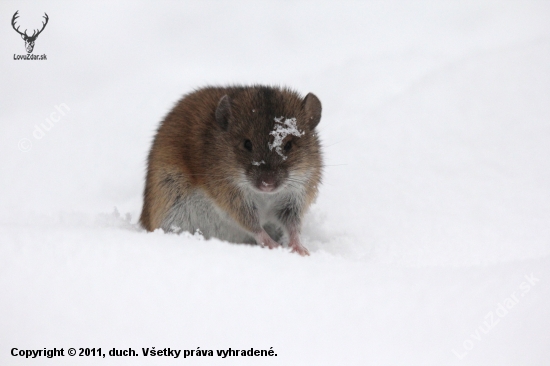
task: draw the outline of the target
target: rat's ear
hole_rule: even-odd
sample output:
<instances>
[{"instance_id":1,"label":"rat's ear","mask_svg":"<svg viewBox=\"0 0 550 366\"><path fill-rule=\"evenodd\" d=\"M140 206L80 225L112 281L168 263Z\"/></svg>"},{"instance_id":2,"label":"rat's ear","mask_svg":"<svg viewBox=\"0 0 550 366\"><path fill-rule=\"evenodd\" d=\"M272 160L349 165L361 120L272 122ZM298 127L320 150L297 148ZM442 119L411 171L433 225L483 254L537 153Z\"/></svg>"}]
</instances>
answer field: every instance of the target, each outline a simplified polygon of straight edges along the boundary
<instances>
[{"instance_id":1,"label":"rat's ear","mask_svg":"<svg viewBox=\"0 0 550 366\"><path fill-rule=\"evenodd\" d=\"M217 122L223 130L227 130L229 119L231 116L231 109L230 100L228 95L224 95L220 100L218 104L217 108L215 112L215 117Z\"/></svg>"},{"instance_id":2,"label":"rat's ear","mask_svg":"<svg viewBox=\"0 0 550 366\"><path fill-rule=\"evenodd\" d=\"M312 131L317 125L320 121L321 117L322 108L320 100L312 93L308 93L302 102L302 106L304 110L306 115L307 121L306 121Z\"/></svg>"}]
</instances>

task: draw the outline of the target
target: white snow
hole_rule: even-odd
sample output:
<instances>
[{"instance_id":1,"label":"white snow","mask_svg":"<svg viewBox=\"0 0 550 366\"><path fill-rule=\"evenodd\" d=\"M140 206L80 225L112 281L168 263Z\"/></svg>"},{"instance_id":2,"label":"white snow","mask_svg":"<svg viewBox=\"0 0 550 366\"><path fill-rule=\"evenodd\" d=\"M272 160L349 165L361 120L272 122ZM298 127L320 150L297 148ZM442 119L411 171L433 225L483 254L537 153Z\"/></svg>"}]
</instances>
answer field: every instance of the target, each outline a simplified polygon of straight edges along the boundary
<instances>
[{"instance_id":1,"label":"white snow","mask_svg":"<svg viewBox=\"0 0 550 366\"><path fill-rule=\"evenodd\" d=\"M274 118L275 124L273 130L270 134L274 137L272 143L268 143L268 147L271 151L275 148L275 152L283 158L285 161L287 158L283 153L281 145L284 139L289 135L300 137L305 133L298 130L297 125L297 121L295 117L290 118L286 118L283 116Z\"/></svg>"},{"instance_id":2,"label":"white snow","mask_svg":"<svg viewBox=\"0 0 550 366\"><path fill-rule=\"evenodd\" d=\"M160 365L181 363L203 365L547 365L550 354L550 3L543 1L511 1L257 2L240 0L229 2L39 2L1 1L0 105L0 365ZM289 252L203 239L200 234L147 233L137 226L142 200L146 156L157 125L182 94L204 85L239 83L283 85L320 97L324 113L318 128L327 166L317 202L305 218L302 239L312 256L304 258ZM11 349L38 350L46 348L101 347L103 351L133 348L140 356L111 358L73 357L27 359L11 356ZM143 357L141 348L190 350L271 349L278 355L270 357ZM22 29L38 27L45 10L50 22L35 42L34 54L47 54L47 61L14 60L12 55L25 53L23 40L9 25L16 9Z\"/></svg>"}]
</instances>

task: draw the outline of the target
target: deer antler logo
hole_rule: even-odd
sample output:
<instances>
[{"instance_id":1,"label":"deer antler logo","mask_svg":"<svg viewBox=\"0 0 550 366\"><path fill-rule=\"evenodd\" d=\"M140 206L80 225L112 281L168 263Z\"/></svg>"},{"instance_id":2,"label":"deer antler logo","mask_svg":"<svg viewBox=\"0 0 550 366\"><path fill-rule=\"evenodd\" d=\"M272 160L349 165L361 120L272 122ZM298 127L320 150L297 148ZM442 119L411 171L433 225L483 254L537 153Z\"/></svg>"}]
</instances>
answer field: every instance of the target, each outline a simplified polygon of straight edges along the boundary
<instances>
[{"instance_id":1,"label":"deer antler logo","mask_svg":"<svg viewBox=\"0 0 550 366\"><path fill-rule=\"evenodd\" d=\"M32 53L34 47L35 41L38 36L44 29L48 22L49 18L45 12L45 16L42 17L45 18L45 22L42 22L43 25L41 30L34 30L31 36L27 35L27 29L23 33L19 31L19 25L16 29L16 20L19 16L17 10L12 18L12 26L16 32L20 34L22 38L25 42L25 45L27 53Z\"/></svg>"}]
</instances>

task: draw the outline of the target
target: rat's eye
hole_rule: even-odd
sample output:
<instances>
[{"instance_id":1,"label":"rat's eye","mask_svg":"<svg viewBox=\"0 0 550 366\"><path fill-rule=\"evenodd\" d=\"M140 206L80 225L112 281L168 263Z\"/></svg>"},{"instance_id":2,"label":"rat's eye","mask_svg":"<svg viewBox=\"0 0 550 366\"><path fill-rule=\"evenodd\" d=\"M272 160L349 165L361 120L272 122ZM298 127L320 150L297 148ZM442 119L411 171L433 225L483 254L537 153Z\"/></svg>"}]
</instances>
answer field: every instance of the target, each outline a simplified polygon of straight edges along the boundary
<instances>
[{"instance_id":1,"label":"rat's eye","mask_svg":"<svg viewBox=\"0 0 550 366\"><path fill-rule=\"evenodd\" d=\"M248 151L252 151L252 145L251 141L247 139L246 141L245 139L244 146Z\"/></svg>"},{"instance_id":2,"label":"rat's eye","mask_svg":"<svg viewBox=\"0 0 550 366\"><path fill-rule=\"evenodd\" d=\"M287 153L290 149L291 151L292 145L292 141L289 141L285 144L284 149Z\"/></svg>"}]
</instances>

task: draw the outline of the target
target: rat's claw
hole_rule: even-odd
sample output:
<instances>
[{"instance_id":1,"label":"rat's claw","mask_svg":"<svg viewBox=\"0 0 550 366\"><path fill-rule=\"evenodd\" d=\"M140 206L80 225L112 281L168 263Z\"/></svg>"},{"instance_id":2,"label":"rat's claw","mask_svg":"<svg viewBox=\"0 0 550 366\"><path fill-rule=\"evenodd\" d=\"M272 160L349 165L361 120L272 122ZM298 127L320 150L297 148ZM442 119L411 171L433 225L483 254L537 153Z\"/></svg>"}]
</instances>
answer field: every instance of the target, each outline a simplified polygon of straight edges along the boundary
<instances>
[{"instance_id":1,"label":"rat's claw","mask_svg":"<svg viewBox=\"0 0 550 366\"><path fill-rule=\"evenodd\" d=\"M261 246L265 248L266 247L270 249L273 249L279 247L280 245L279 243L272 241L267 243L261 243Z\"/></svg>"},{"instance_id":2,"label":"rat's claw","mask_svg":"<svg viewBox=\"0 0 550 366\"><path fill-rule=\"evenodd\" d=\"M272 249L280 246L280 244L276 242L264 231L256 236L256 240L259 244L259 245L263 247L267 247L270 249Z\"/></svg>"},{"instance_id":3,"label":"rat's claw","mask_svg":"<svg viewBox=\"0 0 550 366\"><path fill-rule=\"evenodd\" d=\"M291 252L300 254L302 256L309 256L310 254L308 250L304 247L300 245L296 245L291 247Z\"/></svg>"}]
</instances>

